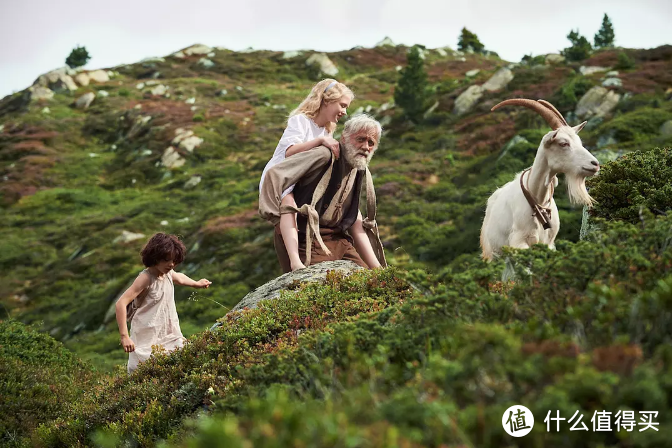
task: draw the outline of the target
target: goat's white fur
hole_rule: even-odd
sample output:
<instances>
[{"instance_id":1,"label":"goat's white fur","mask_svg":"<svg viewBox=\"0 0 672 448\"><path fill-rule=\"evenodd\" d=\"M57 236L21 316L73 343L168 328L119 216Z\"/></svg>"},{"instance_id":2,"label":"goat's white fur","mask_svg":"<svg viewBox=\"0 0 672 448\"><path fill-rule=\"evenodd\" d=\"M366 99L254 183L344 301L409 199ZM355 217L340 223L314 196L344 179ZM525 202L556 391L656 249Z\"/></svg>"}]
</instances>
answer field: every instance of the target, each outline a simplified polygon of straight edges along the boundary
<instances>
[{"instance_id":1,"label":"goat's white fur","mask_svg":"<svg viewBox=\"0 0 672 448\"><path fill-rule=\"evenodd\" d=\"M483 259L489 260L500 254L502 246L509 246L515 248L529 248L532 244L543 243L554 249L554 242L559 230L560 223L557 206L551 195L550 201L551 217L551 229L544 229L536 218L520 187L520 177L522 173L518 173L512 181L497 189L488 200L480 238ZM564 173L567 181L569 196L572 203L590 205L594 202L585 188L585 178L594 175L600 167L598 161L589 151L584 148L578 134L585 124L585 121L576 127L562 126L544 136L537 151L531 170L525 174L524 183L538 205L546 206L551 192L551 183L557 186L557 174Z\"/></svg>"}]
</instances>

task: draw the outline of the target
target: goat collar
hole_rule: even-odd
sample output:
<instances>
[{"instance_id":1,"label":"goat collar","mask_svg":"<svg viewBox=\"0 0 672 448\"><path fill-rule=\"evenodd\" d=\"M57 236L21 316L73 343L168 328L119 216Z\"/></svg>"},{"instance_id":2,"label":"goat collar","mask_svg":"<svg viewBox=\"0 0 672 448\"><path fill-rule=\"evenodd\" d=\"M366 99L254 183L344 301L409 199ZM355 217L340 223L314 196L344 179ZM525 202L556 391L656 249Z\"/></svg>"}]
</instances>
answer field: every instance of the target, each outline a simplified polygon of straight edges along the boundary
<instances>
[{"instance_id":1,"label":"goat collar","mask_svg":"<svg viewBox=\"0 0 672 448\"><path fill-rule=\"evenodd\" d=\"M532 196L528 189L524 186L523 178L526 172L530 172L532 168L528 168L521 173L520 180L521 189L528 203L534 212L532 216L536 217L545 230L551 228L551 208L550 206L554 191L554 186L552 182L550 186L551 194L546 206L539 205Z\"/></svg>"}]
</instances>

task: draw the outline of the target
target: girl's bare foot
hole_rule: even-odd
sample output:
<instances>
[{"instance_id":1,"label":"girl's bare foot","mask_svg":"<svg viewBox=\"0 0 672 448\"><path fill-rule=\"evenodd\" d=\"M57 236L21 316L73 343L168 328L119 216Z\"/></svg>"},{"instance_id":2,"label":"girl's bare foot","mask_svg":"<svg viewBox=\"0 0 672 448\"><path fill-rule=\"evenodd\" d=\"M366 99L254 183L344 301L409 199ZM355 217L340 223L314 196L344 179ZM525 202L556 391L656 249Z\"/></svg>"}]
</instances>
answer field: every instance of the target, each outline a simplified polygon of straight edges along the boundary
<instances>
[{"instance_id":1,"label":"girl's bare foot","mask_svg":"<svg viewBox=\"0 0 672 448\"><path fill-rule=\"evenodd\" d=\"M290 263L291 270L294 271L300 269L302 269L306 267L301 261L299 261L295 263L293 262Z\"/></svg>"}]
</instances>

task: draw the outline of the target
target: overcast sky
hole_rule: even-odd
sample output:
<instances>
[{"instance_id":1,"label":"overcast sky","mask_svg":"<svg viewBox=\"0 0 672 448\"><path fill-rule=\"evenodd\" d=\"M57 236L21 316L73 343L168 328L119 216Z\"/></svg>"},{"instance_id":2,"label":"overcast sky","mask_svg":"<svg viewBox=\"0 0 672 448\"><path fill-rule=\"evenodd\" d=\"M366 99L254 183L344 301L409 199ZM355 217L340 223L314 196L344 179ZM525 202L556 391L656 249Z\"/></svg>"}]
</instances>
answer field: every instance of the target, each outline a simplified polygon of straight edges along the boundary
<instances>
[{"instance_id":1,"label":"overcast sky","mask_svg":"<svg viewBox=\"0 0 672 448\"><path fill-rule=\"evenodd\" d=\"M430 48L449 46L455 49L461 28L465 26L478 35L482 43L508 61L517 62L523 55L556 52L569 45L566 34L576 28L592 42L606 11L614 26L617 45L630 48L649 48L672 43L672 1L668 0L488 0L449 1L445 0L235 0L162 0L120 0L113 2L99 2L71 0L0 0L0 44L0 98L29 86L40 74L64 65L65 58L76 45L84 45L92 56L86 68L95 69L137 62L146 57L166 55L195 43L240 50L248 48L279 50L313 49L327 52L348 49L358 45L371 47L388 35L395 43L424 45Z\"/></svg>"}]
</instances>

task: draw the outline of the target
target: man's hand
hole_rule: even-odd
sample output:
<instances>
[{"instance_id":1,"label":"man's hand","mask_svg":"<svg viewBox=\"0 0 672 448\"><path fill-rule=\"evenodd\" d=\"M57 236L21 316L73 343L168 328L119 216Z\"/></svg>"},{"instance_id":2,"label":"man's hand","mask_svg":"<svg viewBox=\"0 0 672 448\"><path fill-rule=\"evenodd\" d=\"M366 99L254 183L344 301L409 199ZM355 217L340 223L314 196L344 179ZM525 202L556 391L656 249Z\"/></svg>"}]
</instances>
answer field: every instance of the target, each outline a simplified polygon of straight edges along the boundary
<instances>
[{"instance_id":1,"label":"man's hand","mask_svg":"<svg viewBox=\"0 0 672 448\"><path fill-rule=\"evenodd\" d=\"M200 279L194 286L194 288L208 288L212 282L206 279Z\"/></svg>"},{"instance_id":2,"label":"man's hand","mask_svg":"<svg viewBox=\"0 0 672 448\"><path fill-rule=\"evenodd\" d=\"M325 146L330 149L336 159L338 159L340 155L340 145L338 141L333 138L329 136L323 136L322 139L322 145Z\"/></svg>"},{"instance_id":3,"label":"man's hand","mask_svg":"<svg viewBox=\"0 0 672 448\"><path fill-rule=\"evenodd\" d=\"M123 335L122 337L121 335L121 344L123 347L125 352L128 353L133 352L135 349L135 345L131 338L127 335Z\"/></svg>"}]
</instances>

